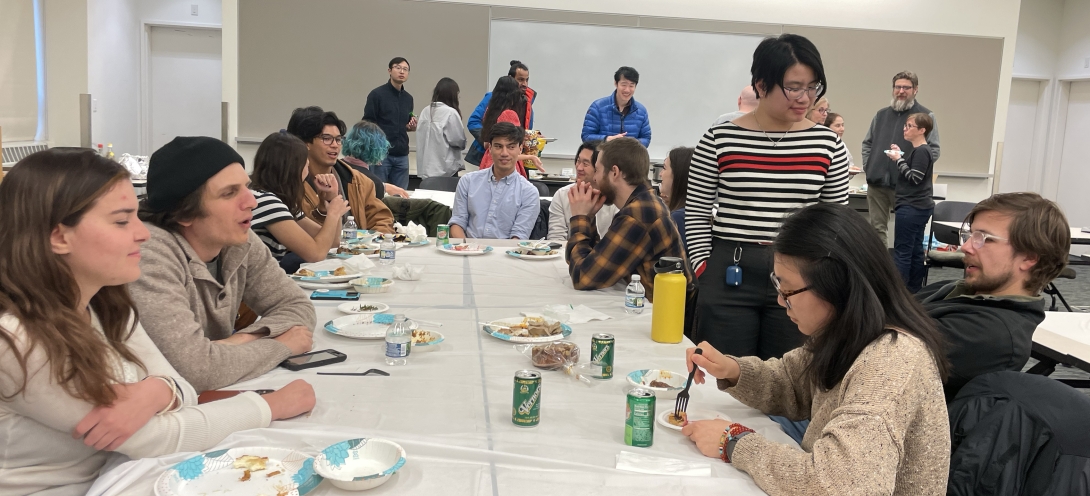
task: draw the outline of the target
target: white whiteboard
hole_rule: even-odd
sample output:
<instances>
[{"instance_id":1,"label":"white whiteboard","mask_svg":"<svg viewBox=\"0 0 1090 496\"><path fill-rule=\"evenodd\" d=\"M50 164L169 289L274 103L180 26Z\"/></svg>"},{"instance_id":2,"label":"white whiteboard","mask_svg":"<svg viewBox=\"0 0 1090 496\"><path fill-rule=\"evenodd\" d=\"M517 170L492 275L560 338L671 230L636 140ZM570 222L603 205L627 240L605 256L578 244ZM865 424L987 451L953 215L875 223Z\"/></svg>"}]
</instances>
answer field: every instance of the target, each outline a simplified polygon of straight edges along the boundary
<instances>
[{"instance_id":1,"label":"white whiteboard","mask_svg":"<svg viewBox=\"0 0 1090 496\"><path fill-rule=\"evenodd\" d=\"M752 54L764 36L676 31L643 28L581 25L492 19L489 43L489 86L508 72L510 60L520 60L530 68L530 86L540 93L534 106L536 128L546 136L560 138L545 149L544 155L573 156L581 141L580 134L586 112L592 101L613 93L613 74L622 65L634 67L641 76L634 98L648 108L652 133L649 151L652 160L661 160L676 146L694 146L718 116L737 109L737 99L741 89L749 84Z\"/></svg>"}]
</instances>

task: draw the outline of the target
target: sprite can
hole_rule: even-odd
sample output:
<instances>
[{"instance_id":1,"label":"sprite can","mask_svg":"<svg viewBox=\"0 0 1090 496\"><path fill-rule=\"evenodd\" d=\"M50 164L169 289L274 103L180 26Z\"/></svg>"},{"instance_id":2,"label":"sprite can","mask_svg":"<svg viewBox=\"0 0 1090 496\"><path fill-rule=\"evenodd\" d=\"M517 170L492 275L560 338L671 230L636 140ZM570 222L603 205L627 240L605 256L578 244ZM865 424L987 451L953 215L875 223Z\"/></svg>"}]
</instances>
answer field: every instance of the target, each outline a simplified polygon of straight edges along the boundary
<instances>
[{"instance_id":1,"label":"sprite can","mask_svg":"<svg viewBox=\"0 0 1090 496\"><path fill-rule=\"evenodd\" d=\"M515 373L514 380L514 386L512 416L512 421L516 426L525 427L532 427L538 425L540 417L541 374L535 371L527 370L520 370Z\"/></svg>"},{"instance_id":2,"label":"sprite can","mask_svg":"<svg viewBox=\"0 0 1090 496\"><path fill-rule=\"evenodd\" d=\"M601 366L601 375L597 378L604 379L611 379L613 376L613 370L615 339L613 334L603 333L597 333L592 335L591 350L591 362L592 364Z\"/></svg>"},{"instance_id":3,"label":"sprite can","mask_svg":"<svg viewBox=\"0 0 1090 496\"><path fill-rule=\"evenodd\" d=\"M444 245L449 243L450 228L449 224L440 224L437 226L436 245L437 247L441 247Z\"/></svg>"},{"instance_id":4,"label":"sprite can","mask_svg":"<svg viewBox=\"0 0 1090 496\"><path fill-rule=\"evenodd\" d=\"M653 442L653 436L655 412L655 402L656 398L653 391L642 388L635 388L628 393L627 397L625 431L625 443L630 446L637 447L650 447Z\"/></svg>"}]
</instances>

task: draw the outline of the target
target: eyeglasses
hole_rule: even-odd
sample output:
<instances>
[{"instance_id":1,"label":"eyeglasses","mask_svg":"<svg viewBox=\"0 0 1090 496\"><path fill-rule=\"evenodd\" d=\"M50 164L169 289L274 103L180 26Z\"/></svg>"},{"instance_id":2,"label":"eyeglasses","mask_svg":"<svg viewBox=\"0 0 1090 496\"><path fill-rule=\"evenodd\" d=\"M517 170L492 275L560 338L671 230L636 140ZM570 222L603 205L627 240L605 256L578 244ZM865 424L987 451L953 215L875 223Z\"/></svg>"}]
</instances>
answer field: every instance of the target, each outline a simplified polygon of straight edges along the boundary
<instances>
[{"instance_id":1,"label":"eyeglasses","mask_svg":"<svg viewBox=\"0 0 1090 496\"><path fill-rule=\"evenodd\" d=\"M904 91L906 92L914 89L915 87L914 86L910 86L894 85L893 88L897 91Z\"/></svg>"},{"instance_id":2,"label":"eyeglasses","mask_svg":"<svg viewBox=\"0 0 1090 496\"><path fill-rule=\"evenodd\" d=\"M794 88L781 87L786 97L790 100L800 100L805 93L812 98L816 97L816 95L820 93L824 86L818 83L817 85L805 88L793 87Z\"/></svg>"},{"instance_id":3,"label":"eyeglasses","mask_svg":"<svg viewBox=\"0 0 1090 496\"><path fill-rule=\"evenodd\" d=\"M829 113L830 109L828 108L818 108L813 110L821 114L826 115Z\"/></svg>"},{"instance_id":4,"label":"eyeglasses","mask_svg":"<svg viewBox=\"0 0 1090 496\"><path fill-rule=\"evenodd\" d=\"M911 124L906 123L903 127L906 129L918 128L918 126Z\"/></svg>"},{"instance_id":5,"label":"eyeglasses","mask_svg":"<svg viewBox=\"0 0 1090 496\"><path fill-rule=\"evenodd\" d=\"M343 136L334 136L326 134L319 135L319 137L325 145L332 145L335 141L338 145L342 143L344 138Z\"/></svg>"},{"instance_id":6,"label":"eyeglasses","mask_svg":"<svg viewBox=\"0 0 1090 496\"><path fill-rule=\"evenodd\" d=\"M970 243L970 241L974 249L981 249L989 239L993 239L1003 241L1008 241L1010 239L989 234L982 231L970 231L963 228L959 233L961 244L964 245Z\"/></svg>"},{"instance_id":7,"label":"eyeglasses","mask_svg":"<svg viewBox=\"0 0 1090 496\"><path fill-rule=\"evenodd\" d=\"M390 68L393 70L405 72L409 72L410 70L409 66L396 65Z\"/></svg>"},{"instance_id":8,"label":"eyeglasses","mask_svg":"<svg viewBox=\"0 0 1090 496\"><path fill-rule=\"evenodd\" d=\"M785 306L788 310L792 309L792 306L789 300L790 297L807 291L811 289L809 286L796 290L786 292L781 289L781 282L774 272L769 275L774 288L784 300Z\"/></svg>"},{"instance_id":9,"label":"eyeglasses","mask_svg":"<svg viewBox=\"0 0 1090 496\"><path fill-rule=\"evenodd\" d=\"M578 166L587 167L593 167L593 162L589 160L579 159L574 163Z\"/></svg>"}]
</instances>

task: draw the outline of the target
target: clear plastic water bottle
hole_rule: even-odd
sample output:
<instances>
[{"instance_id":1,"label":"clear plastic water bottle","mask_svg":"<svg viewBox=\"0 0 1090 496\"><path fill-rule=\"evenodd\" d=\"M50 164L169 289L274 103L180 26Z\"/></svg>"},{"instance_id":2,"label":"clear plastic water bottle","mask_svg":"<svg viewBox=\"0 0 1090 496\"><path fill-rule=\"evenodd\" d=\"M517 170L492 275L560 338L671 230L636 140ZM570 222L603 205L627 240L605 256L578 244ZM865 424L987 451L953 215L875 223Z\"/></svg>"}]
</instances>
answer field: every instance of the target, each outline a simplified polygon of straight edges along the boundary
<instances>
[{"instance_id":1,"label":"clear plastic water bottle","mask_svg":"<svg viewBox=\"0 0 1090 496\"><path fill-rule=\"evenodd\" d=\"M347 222L343 225L342 232L342 243L347 243L351 241L355 241L357 238L358 227L353 216L347 216Z\"/></svg>"},{"instance_id":2,"label":"clear plastic water bottle","mask_svg":"<svg viewBox=\"0 0 1090 496\"><path fill-rule=\"evenodd\" d=\"M391 265L395 263L396 253L396 246L393 240L393 236L389 234L385 234L380 244L379 251L379 263L383 265Z\"/></svg>"},{"instance_id":3,"label":"clear plastic water bottle","mask_svg":"<svg viewBox=\"0 0 1090 496\"><path fill-rule=\"evenodd\" d=\"M385 360L387 365L405 365L408 357L411 351L411 342L412 338L411 325L403 314L397 314L394 320L394 324L389 327L386 333L385 341L386 349L385 353L386 357Z\"/></svg>"},{"instance_id":4,"label":"clear plastic water bottle","mask_svg":"<svg viewBox=\"0 0 1090 496\"><path fill-rule=\"evenodd\" d=\"M641 314L644 308L645 289L641 282L641 277L637 274L631 275L631 283L626 287L625 308L626 313L631 314Z\"/></svg>"}]
</instances>

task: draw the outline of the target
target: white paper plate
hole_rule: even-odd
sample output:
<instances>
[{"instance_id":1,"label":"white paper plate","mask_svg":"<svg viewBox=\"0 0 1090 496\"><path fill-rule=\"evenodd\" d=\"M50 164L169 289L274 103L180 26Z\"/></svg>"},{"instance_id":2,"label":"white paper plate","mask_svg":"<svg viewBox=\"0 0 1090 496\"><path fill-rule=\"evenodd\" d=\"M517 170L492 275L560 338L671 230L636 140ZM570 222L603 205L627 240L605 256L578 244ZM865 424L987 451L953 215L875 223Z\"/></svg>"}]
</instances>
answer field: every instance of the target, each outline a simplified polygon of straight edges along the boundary
<instances>
[{"instance_id":1,"label":"white paper plate","mask_svg":"<svg viewBox=\"0 0 1090 496\"><path fill-rule=\"evenodd\" d=\"M481 250L471 251L461 251L453 249L451 245L447 244L437 248L438 252L459 256L471 256L484 255L493 252L493 247L489 246L484 246Z\"/></svg>"},{"instance_id":2,"label":"white paper plate","mask_svg":"<svg viewBox=\"0 0 1090 496\"><path fill-rule=\"evenodd\" d=\"M332 275L334 271L316 271L317 276L305 277L292 273L291 278L299 282L324 283L336 283L345 282L360 277L363 273L357 272L341 276Z\"/></svg>"},{"instance_id":3,"label":"white paper plate","mask_svg":"<svg viewBox=\"0 0 1090 496\"><path fill-rule=\"evenodd\" d=\"M338 306L338 310L347 314L369 314L386 312L389 308L387 304L379 302L369 301L359 301L357 302L345 302ZM358 310L358 307L368 305L376 307L376 310L362 311Z\"/></svg>"},{"instance_id":4,"label":"white paper plate","mask_svg":"<svg viewBox=\"0 0 1090 496\"><path fill-rule=\"evenodd\" d=\"M195 456L176 464L160 475L155 484L155 495L160 496L192 496L212 494L267 495L285 494L292 496L304 496L324 480L314 471L314 459L295 450L279 448L255 447L251 448L237 448L216 451ZM239 481L245 470L233 468L234 459L246 455L269 457L264 471L252 472L249 481ZM271 477L265 475L277 471L282 473Z\"/></svg>"},{"instance_id":5,"label":"white paper plate","mask_svg":"<svg viewBox=\"0 0 1090 496\"><path fill-rule=\"evenodd\" d=\"M356 339L384 339L387 331L391 324L381 324L372 322L374 314L358 314L338 318L328 322L324 325L324 329L328 332L336 335ZM411 330L420 327L414 322L410 321Z\"/></svg>"},{"instance_id":6,"label":"white paper plate","mask_svg":"<svg viewBox=\"0 0 1090 496\"><path fill-rule=\"evenodd\" d=\"M662 399L674 399L684 388L688 375L670 371L655 369L644 369L634 371L628 374L626 378L629 384L654 391L657 398ZM648 384L657 380L671 385L670 388L653 387Z\"/></svg>"},{"instance_id":7,"label":"white paper plate","mask_svg":"<svg viewBox=\"0 0 1090 496\"><path fill-rule=\"evenodd\" d=\"M301 288L315 290L319 290L324 289L329 290L348 289L352 289L352 285L346 282L342 283L326 283L302 281L296 281Z\"/></svg>"},{"instance_id":8,"label":"white paper plate","mask_svg":"<svg viewBox=\"0 0 1090 496\"><path fill-rule=\"evenodd\" d=\"M561 323L562 334L543 337L515 337L499 332L498 328L519 324L523 321L523 317L514 317L495 320L483 325L482 326L482 331L495 338L513 343L542 343L562 340L570 336L572 329L567 324ZM547 318L547 321L553 321Z\"/></svg>"},{"instance_id":9,"label":"white paper plate","mask_svg":"<svg viewBox=\"0 0 1090 496\"><path fill-rule=\"evenodd\" d=\"M699 409L688 409L686 414L689 422L695 421L720 419L730 421L729 417L723 414L709 410ZM664 407L669 407L668 410L661 412L657 415L657 423L666 428L680 432L683 428L672 424L667 420L667 416L672 415L674 410L671 405L664 405Z\"/></svg>"},{"instance_id":10,"label":"white paper plate","mask_svg":"<svg viewBox=\"0 0 1090 496\"><path fill-rule=\"evenodd\" d=\"M548 255L542 255L522 254L515 250L507 250L505 253L509 256L522 260L533 261L550 260L560 258L564 256L564 253L559 250L552 254Z\"/></svg>"},{"instance_id":11,"label":"white paper plate","mask_svg":"<svg viewBox=\"0 0 1090 496\"><path fill-rule=\"evenodd\" d=\"M314 465L316 470L323 474L327 474L331 483L339 488L347 490L362 490L374 488L382 484L406 463L405 449L389 440L360 438L337 443L326 448L316 457Z\"/></svg>"}]
</instances>

